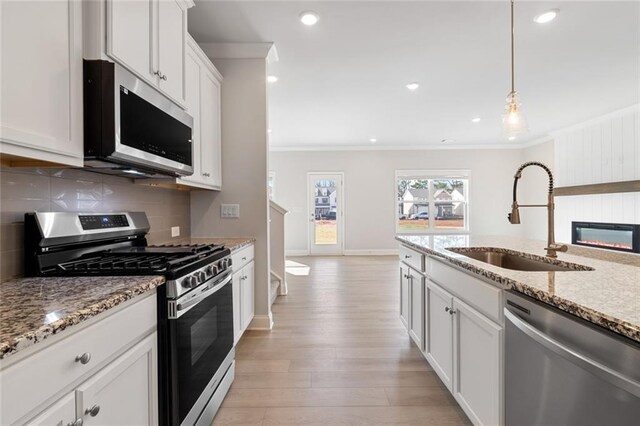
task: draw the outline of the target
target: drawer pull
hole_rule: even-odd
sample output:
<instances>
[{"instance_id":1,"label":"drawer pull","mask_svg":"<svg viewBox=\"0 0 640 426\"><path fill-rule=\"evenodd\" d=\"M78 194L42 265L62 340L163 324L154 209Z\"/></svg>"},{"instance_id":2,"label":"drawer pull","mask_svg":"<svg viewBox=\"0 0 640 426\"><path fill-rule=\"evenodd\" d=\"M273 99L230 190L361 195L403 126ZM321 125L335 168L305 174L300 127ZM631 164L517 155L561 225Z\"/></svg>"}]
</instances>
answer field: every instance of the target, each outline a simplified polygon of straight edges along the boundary
<instances>
[{"instance_id":1,"label":"drawer pull","mask_svg":"<svg viewBox=\"0 0 640 426\"><path fill-rule=\"evenodd\" d=\"M409 255L405 255L404 258L407 259L411 258L413 256Z\"/></svg>"},{"instance_id":2,"label":"drawer pull","mask_svg":"<svg viewBox=\"0 0 640 426\"><path fill-rule=\"evenodd\" d=\"M246 256L244 257L242 257L242 261L246 261L247 260Z\"/></svg>"},{"instance_id":3,"label":"drawer pull","mask_svg":"<svg viewBox=\"0 0 640 426\"><path fill-rule=\"evenodd\" d=\"M90 408L88 408L85 410L85 414L87 414L91 416L92 417L96 417L98 414L100 410L100 406L96 404L97 405L94 405Z\"/></svg>"},{"instance_id":4,"label":"drawer pull","mask_svg":"<svg viewBox=\"0 0 640 426\"><path fill-rule=\"evenodd\" d=\"M67 426L81 426L83 425L83 421L82 418L78 418L73 422L68 423Z\"/></svg>"},{"instance_id":5,"label":"drawer pull","mask_svg":"<svg viewBox=\"0 0 640 426\"><path fill-rule=\"evenodd\" d=\"M75 360L76 362L80 362L81 364L85 365L89 363L91 359L91 354L88 352L86 352L81 355L76 356Z\"/></svg>"}]
</instances>

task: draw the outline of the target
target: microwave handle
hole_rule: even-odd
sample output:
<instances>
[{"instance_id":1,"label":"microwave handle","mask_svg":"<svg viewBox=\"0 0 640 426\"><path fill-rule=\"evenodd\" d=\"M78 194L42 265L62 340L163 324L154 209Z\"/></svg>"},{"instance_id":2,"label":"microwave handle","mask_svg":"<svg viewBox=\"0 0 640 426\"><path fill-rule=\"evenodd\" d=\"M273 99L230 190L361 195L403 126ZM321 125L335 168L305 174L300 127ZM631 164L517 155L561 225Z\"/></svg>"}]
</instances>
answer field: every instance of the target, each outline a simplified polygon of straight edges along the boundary
<instances>
[{"instance_id":1,"label":"microwave handle","mask_svg":"<svg viewBox=\"0 0 640 426\"><path fill-rule=\"evenodd\" d=\"M215 293L227 284L232 280L232 275L230 271L222 280L212 284L214 286L206 288L208 290L203 291L197 296L183 303L178 303L176 307L177 315L175 316L179 317L201 301L206 298Z\"/></svg>"}]
</instances>

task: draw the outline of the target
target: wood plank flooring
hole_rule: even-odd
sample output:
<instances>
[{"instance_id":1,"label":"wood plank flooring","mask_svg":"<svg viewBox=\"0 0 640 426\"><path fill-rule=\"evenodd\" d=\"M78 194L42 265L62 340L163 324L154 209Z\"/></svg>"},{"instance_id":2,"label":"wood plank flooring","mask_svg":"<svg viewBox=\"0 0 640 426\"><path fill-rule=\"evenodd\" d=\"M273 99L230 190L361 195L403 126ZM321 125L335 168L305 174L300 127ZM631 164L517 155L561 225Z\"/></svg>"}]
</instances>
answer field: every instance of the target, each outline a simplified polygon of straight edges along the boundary
<instances>
[{"instance_id":1,"label":"wood plank flooring","mask_svg":"<svg viewBox=\"0 0 640 426\"><path fill-rule=\"evenodd\" d=\"M410 424L415 425L469 425L469 420L411 341L398 318L399 293L397 256L371 257L301 257L293 260L311 267L308 277L286 274L290 295L279 297L273 306L275 328L271 331L247 331L238 344L236 352L236 379L214 421L214 425L275 425L279 424L330 425Z\"/></svg>"}]
</instances>

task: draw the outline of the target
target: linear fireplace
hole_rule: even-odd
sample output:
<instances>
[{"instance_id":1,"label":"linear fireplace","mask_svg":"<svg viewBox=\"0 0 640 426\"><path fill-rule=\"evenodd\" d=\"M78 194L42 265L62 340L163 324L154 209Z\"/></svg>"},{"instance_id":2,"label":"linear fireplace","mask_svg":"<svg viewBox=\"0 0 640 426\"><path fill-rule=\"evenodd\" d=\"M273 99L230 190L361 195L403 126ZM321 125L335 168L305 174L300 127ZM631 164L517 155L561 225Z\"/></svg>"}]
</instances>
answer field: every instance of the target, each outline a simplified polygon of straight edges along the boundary
<instances>
[{"instance_id":1,"label":"linear fireplace","mask_svg":"<svg viewBox=\"0 0 640 426\"><path fill-rule=\"evenodd\" d=\"M620 224L604 223L582 222L572 222L572 244L588 246L635 253L640 253L640 224Z\"/></svg>"}]
</instances>

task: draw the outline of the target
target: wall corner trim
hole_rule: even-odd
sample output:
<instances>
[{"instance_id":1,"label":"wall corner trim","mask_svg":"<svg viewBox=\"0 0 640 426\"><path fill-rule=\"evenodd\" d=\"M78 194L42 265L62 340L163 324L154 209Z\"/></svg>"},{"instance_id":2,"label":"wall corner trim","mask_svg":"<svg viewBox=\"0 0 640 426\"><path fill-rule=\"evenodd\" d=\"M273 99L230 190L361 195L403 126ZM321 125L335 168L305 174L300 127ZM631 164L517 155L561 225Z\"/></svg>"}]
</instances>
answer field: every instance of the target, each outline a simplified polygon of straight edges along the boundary
<instances>
[{"instance_id":1,"label":"wall corner trim","mask_svg":"<svg viewBox=\"0 0 640 426\"><path fill-rule=\"evenodd\" d=\"M249 330L271 330L273 327L273 320L272 315L270 312L269 315L255 315L248 327Z\"/></svg>"}]
</instances>

